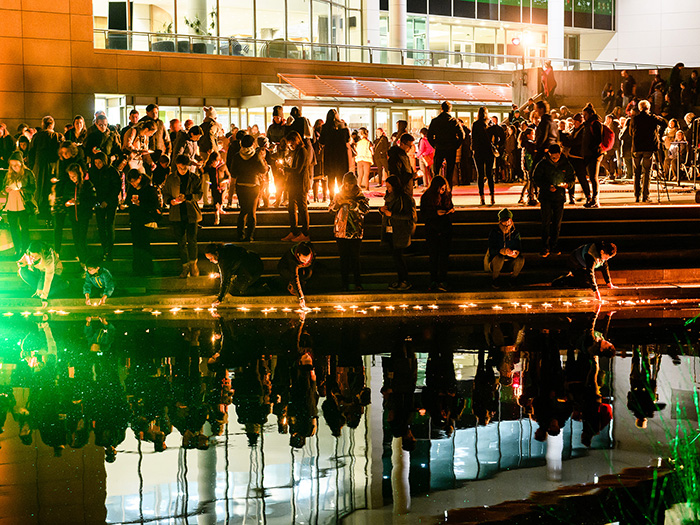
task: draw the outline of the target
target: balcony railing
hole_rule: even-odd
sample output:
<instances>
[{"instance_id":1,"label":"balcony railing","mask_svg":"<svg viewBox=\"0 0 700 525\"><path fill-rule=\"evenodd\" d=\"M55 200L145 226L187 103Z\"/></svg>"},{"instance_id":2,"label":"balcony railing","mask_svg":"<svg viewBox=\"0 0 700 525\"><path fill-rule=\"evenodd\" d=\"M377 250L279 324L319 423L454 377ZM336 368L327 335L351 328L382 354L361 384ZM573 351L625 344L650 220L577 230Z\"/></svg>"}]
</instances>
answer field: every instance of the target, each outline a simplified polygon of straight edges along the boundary
<instances>
[{"instance_id":1,"label":"balcony railing","mask_svg":"<svg viewBox=\"0 0 700 525\"><path fill-rule=\"evenodd\" d=\"M508 71L540 67L545 58L524 57L515 55L506 55L392 48L341 44L331 44L290 41L280 39L270 40L161 33L156 33L94 29L94 47L100 49L106 49L248 57L379 64L411 65L416 66ZM563 59L551 59L556 70L595 70L656 69L671 67L661 65Z\"/></svg>"}]
</instances>

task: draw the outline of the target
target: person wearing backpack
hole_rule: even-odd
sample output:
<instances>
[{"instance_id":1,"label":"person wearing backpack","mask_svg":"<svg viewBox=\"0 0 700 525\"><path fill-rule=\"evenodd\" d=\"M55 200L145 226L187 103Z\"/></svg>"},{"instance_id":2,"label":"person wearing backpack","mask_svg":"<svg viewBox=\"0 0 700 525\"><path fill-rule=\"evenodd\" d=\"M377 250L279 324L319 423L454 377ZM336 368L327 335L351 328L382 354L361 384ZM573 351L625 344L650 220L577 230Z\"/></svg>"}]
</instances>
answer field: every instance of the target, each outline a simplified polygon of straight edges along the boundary
<instances>
[{"instance_id":1,"label":"person wearing backpack","mask_svg":"<svg viewBox=\"0 0 700 525\"><path fill-rule=\"evenodd\" d=\"M603 146L607 144L609 150L614 143L614 137L611 130L603 125L592 104L588 103L582 110L584 118L584 126L582 144L582 152L587 176L590 180L591 190L591 195L583 207L590 208L599 208L599 183L598 176L604 152ZM604 136L606 128L610 136L606 137Z\"/></svg>"}]
</instances>

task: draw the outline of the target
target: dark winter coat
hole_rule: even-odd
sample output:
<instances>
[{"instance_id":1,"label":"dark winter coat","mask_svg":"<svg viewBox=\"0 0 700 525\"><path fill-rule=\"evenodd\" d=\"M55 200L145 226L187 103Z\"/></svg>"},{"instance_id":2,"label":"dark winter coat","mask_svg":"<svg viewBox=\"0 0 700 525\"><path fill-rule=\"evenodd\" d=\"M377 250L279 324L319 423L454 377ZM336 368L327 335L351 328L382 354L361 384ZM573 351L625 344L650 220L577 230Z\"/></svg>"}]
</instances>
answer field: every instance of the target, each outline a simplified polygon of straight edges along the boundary
<instances>
[{"instance_id":1,"label":"dark winter coat","mask_svg":"<svg viewBox=\"0 0 700 525\"><path fill-rule=\"evenodd\" d=\"M170 222L176 222L185 221L189 223L199 223L202 219L202 215L198 202L202 195L202 181L198 174L189 172L184 176L180 176L179 173L173 173L167 178L162 188L162 193L164 202L170 205L169 218ZM185 195L185 201L179 205L173 206L169 203L180 194Z\"/></svg>"},{"instance_id":2,"label":"dark winter coat","mask_svg":"<svg viewBox=\"0 0 700 525\"><path fill-rule=\"evenodd\" d=\"M667 121L663 118L645 111L633 117L629 125L629 130L632 137L632 149L633 153L650 152L657 152L660 148L660 143L659 134L663 132L667 125Z\"/></svg>"},{"instance_id":3,"label":"dark winter coat","mask_svg":"<svg viewBox=\"0 0 700 525\"><path fill-rule=\"evenodd\" d=\"M429 126L427 138L430 144L437 150L441 150L452 151L458 148L464 138L464 130L456 118L443 111L437 117L433 118Z\"/></svg>"}]
</instances>

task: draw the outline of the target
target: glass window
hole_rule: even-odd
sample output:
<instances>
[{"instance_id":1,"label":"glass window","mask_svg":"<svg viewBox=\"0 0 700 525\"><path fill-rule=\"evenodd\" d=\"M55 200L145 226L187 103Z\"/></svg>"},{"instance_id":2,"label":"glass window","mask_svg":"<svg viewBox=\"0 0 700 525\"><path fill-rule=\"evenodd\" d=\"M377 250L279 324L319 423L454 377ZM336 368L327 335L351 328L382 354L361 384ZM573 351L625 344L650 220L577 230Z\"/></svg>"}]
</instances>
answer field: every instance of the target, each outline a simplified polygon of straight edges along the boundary
<instances>
[{"instance_id":1,"label":"glass window","mask_svg":"<svg viewBox=\"0 0 700 525\"><path fill-rule=\"evenodd\" d=\"M222 127L224 133L228 133L230 130L231 119L229 107L217 107L215 109L217 113L217 121Z\"/></svg>"},{"instance_id":2,"label":"glass window","mask_svg":"<svg viewBox=\"0 0 700 525\"><path fill-rule=\"evenodd\" d=\"M173 117L171 118L179 118L183 124L187 120L192 120L195 125L199 125L202 121L204 117L203 110L201 107L181 107L179 116Z\"/></svg>"},{"instance_id":3,"label":"glass window","mask_svg":"<svg viewBox=\"0 0 700 525\"><path fill-rule=\"evenodd\" d=\"M313 29L313 42L326 44L331 42L330 37L330 4L325 2L313 1L313 12L312 21Z\"/></svg>"},{"instance_id":4,"label":"glass window","mask_svg":"<svg viewBox=\"0 0 700 525\"><path fill-rule=\"evenodd\" d=\"M501 0L500 7L500 20L507 21L520 22L521 0Z\"/></svg>"},{"instance_id":5,"label":"glass window","mask_svg":"<svg viewBox=\"0 0 700 525\"><path fill-rule=\"evenodd\" d=\"M311 29L309 21L310 19L310 0L287 0L287 39L292 40L308 42L311 38Z\"/></svg>"},{"instance_id":6,"label":"glass window","mask_svg":"<svg viewBox=\"0 0 700 525\"><path fill-rule=\"evenodd\" d=\"M311 106L304 106L302 109L302 115L309 120L312 127L313 127L316 121L320 119L325 122L327 114L330 108L329 107Z\"/></svg>"},{"instance_id":7,"label":"glass window","mask_svg":"<svg viewBox=\"0 0 700 525\"><path fill-rule=\"evenodd\" d=\"M490 28L475 28L475 49L477 53L495 54L496 49L495 45L496 43L496 33L494 29ZM482 62L485 61L485 57L477 59Z\"/></svg>"},{"instance_id":8,"label":"glass window","mask_svg":"<svg viewBox=\"0 0 700 525\"><path fill-rule=\"evenodd\" d=\"M613 28L613 19L614 7L613 0L594 0L594 25L595 29L612 30Z\"/></svg>"},{"instance_id":9,"label":"glass window","mask_svg":"<svg viewBox=\"0 0 700 525\"><path fill-rule=\"evenodd\" d=\"M279 0L256 0L256 38L268 40L281 39L285 39L285 13L283 7L281 10Z\"/></svg>"},{"instance_id":10,"label":"glass window","mask_svg":"<svg viewBox=\"0 0 700 525\"><path fill-rule=\"evenodd\" d=\"M454 16L458 17L469 18L475 18L475 0L454 0Z\"/></svg>"},{"instance_id":11,"label":"glass window","mask_svg":"<svg viewBox=\"0 0 700 525\"><path fill-rule=\"evenodd\" d=\"M131 16L132 20L132 31L150 32L167 34L176 32L174 16L175 11L174 0L161 0L139 1L137 0L131 4L133 11ZM110 28L114 24L116 20L111 19L113 12L118 12L120 16L123 10L115 6L121 6L122 2L110 2Z\"/></svg>"},{"instance_id":12,"label":"glass window","mask_svg":"<svg viewBox=\"0 0 700 525\"><path fill-rule=\"evenodd\" d=\"M592 0L574 0L573 6L574 10L574 26L584 28L592 28L593 17L592 12Z\"/></svg>"},{"instance_id":13,"label":"glass window","mask_svg":"<svg viewBox=\"0 0 700 525\"><path fill-rule=\"evenodd\" d=\"M253 13L254 5L253 0L220 0L220 35L227 37L250 38L254 37L254 20Z\"/></svg>"},{"instance_id":14,"label":"glass window","mask_svg":"<svg viewBox=\"0 0 700 525\"><path fill-rule=\"evenodd\" d=\"M409 109L408 112L408 131L415 136L418 136L421 128L427 127L426 120L426 113L424 109Z\"/></svg>"},{"instance_id":15,"label":"glass window","mask_svg":"<svg viewBox=\"0 0 700 525\"><path fill-rule=\"evenodd\" d=\"M344 121L350 130L355 130L364 127L370 130L371 122L371 108L357 108L341 107L339 110L339 116Z\"/></svg>"},{"instance_id":16,"label":"glass window","mask_svg":"<svg viewBox=\"0 0 700 525\"><path fill-rule=\"evenodd\" d=\"M331 34L332 42L338 44L346 44L346 16L345 9L336 5L332 5Z\"/></svg>"},{"instance_id":17,"label":"glass window","mask_svg":"<svg viewBox=\"0 0 700 525\"><path fill-rule=\"evenodd\" d=\"M498 0L477 0L477 18L483 19L494 20L498 20Z\"/></svg>"},{"instance_id":18,"label":"glass window","mask_svg":"<svg viewBox=\"0 0 700 525\"><path fill-rule=\"evenodd\" d=\"M248 108L247 112L248 116L247 123L248 127L252 127L253 125L257 125L260 133L266 133L267 129L265 125L265 108Z\"/></svg>"},{"instance_id":19,"label":"glass window","mask_svg":"<svg viewBox=\"0 0 700 525\"><path fill-rule=\"evenodd\" d=\"M218 36L218 25L217 0L178 0L177 7L177 32L180 34L185 34L205 36Z\"/></svg>"},{"instance_id":20,"label":"glass window","mask_svg":"<svg viewBox=\"0 0 700 525\"><path fill-rule=\"evenodd\" d=\"M95 111L104 111L108 119L109 125L125 125L127 120L126 115L126 96L121 95L95 94Z\"/></svg>"},{"instance_id":21,"label":"glass window","mask_svg":"<svg viewBox=\"0 0 700 525\"><path fill-rule=\"evenodd\" d=\"M429 4L429 14L433 15L452 16L452 0L431 0Z\"/></svg>"},{"instance_id":22,"label":"glass window","mask_svg":"<svg viewBox=\"0 0 700 525\"><path fill-rule=\"evenodd\" d=\"M362 36L362 15L360 10L348 10L348 16L347 20L348 26L348 44L355 45L363 45Z\"/></svg>"},{"instance_id":23,"label":"glass window","mask_svg":"<svg viewBox=\"0 0 700 525\"><path fill-rule=\"evenodd\" d=\"M548 4L547 0L532 0L532 23L546 25L548 21Z\"/></svg>"},{"instance_id":24,"label":"glass window","mask_svg":"<svg viewBox=\"0 0 700 525\"><path fill-rule=\"evenodd\" d=\"M377 108L375 111L375 128L382 128L387 135L387 136L391 136L390 121L390 110L383 108ZM376 137L375 133L376 129L372 130L372 134Z\"/></svg>"}]
</instances>

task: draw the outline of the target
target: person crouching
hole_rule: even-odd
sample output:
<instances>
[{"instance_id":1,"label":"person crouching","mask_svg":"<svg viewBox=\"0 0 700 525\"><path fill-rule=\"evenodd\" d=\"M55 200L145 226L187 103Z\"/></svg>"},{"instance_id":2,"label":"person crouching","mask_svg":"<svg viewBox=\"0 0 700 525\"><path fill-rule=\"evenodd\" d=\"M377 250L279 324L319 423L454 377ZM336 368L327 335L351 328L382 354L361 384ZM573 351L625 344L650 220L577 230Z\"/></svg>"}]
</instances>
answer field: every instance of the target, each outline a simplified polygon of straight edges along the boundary
<instances>
[{"instance_id":1,"label":"person crouching","mask_svg":"<svg viewBox=\"0 0 700 525\"><path fill-rule=\"evenodd\" d=\"M206 249L205 256L212 263L218 265L220 278L220 290L216 300L212 303L212 307L217 307L225 298L228 293L232 295L245 295L251 292L263 273L263 263L259 255L235 244L212 243Z\"/></svg>"},{"instance_id":2,"label":"person crouching","mask_svg":"<svg viewBox=\"0 0 700 525\"><path fill-rule=\"evenodd\" d=\"M83 286L83 293L85 296L85 304L90 306L90 296L95 287L100 293L101 297L96 306L104 305L109 297L111 297L115 289L115 283L112 275L106 268L102 267L101 258L97 257L90 257L86 262L86 267L85 280Z\"/></svg>"},{"instance_id":3,"label":"person crouching","mask_svg":"<svg viewBox=\"0 0 700 525\"><path fill-rule=\"evenodd\" d=\"M552 283L553 287L585 288L590 287L594 293L597 300L601 301L601 297L596 280L595 270L601 269L606 283L609 288L614 288L609 271L608 260L618 254L616 245L607 241L598 241L593 243L586 244L578 247L571 254L568 261L570 271L565 275L555 279Z\"/></svg>"}]
</instances>

